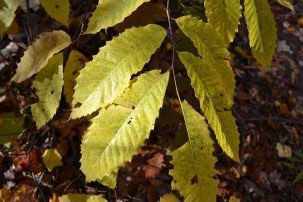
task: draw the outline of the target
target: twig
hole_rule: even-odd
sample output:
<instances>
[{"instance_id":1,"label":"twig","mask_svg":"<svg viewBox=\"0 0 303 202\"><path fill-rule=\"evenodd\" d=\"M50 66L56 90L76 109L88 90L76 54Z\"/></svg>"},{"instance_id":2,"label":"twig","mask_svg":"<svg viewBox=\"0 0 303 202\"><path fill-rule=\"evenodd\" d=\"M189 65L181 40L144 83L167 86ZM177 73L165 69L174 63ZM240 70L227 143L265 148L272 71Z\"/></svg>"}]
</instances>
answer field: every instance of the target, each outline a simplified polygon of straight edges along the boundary
<instances>
[{"instance_id":1,"label":"twig","mask_svg":"<svg viewBox=\"0 0 303 202\"><path fill-rule=\"evenodd\" d=\"M29 26L30 26L29 10L30 9L29 4L29 0L26 0L26 27L27 33L28 45L31 45L32 41L32 36L31 31Z\"/></svg>"},{"instance_id":2,"label":"twig","mask_svg":"<svg viewBox=\"0 0 303 202\"><path fill-rule=\"evenodd\" d=\"M173 78L176 92L181 107L181 101L180 97L177 83L176 78L174 65L175 61L175 47L176 47L174 38L172 30L171 22L170 11L169 6L170 8L170 0L167 0L166 12L168 21L168 28L170 40L172 44L172 57L171 66Z\"/></svg>"}]
</instances>

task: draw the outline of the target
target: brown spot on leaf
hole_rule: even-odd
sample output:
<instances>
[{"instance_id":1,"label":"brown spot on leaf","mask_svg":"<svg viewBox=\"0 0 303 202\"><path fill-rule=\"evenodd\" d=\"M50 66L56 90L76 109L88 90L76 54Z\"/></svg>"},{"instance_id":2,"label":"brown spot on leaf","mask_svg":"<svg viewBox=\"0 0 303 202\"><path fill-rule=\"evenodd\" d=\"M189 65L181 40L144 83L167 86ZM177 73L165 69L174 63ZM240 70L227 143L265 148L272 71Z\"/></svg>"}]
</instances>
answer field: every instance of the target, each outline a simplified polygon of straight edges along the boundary
<instances>
[{"instance_id":1,"label":"brown spot on leaf","mask_svg":"<svg viewBox=\"0 0 303 202\"><path fill-rule=\"evenodd\" d=\"M198 178L196 174L191 180L191 184L193 185L198 183Z\"/></svg>"}]
</instances>

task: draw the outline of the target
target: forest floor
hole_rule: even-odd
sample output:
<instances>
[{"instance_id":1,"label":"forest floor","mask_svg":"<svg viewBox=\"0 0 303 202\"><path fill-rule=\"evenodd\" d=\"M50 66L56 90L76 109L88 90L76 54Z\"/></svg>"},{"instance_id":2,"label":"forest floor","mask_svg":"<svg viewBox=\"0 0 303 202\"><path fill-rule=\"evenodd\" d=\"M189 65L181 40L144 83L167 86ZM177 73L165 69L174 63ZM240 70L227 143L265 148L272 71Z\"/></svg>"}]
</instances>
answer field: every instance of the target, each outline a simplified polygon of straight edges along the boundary
<instances>
[{"instance_id":1,"label":"forest floor","mask_svg":"<svg viewBox=\"0 0 303 202\"><path fill-rule=\"evenodd\" d=\"M236 118L240 134L240 165L227 157L217 145L214 154L218 159L216 164L218 184L218 201L238 200L245 201L303 201L303 11L303 1L294 1L294 13L272 2L272 11L276 19L278 31L278 47L270 70L264 71L253 58L248 44L247 33L243 18L236 38L230 47L233 58L233 66L237 82L235 93L233 113ZM85 184L85 176L80 170L80 148L81 138L90 121L85 118L69 121L70 108L63 98L55 118L42 129L37 130L34 123L27 118L24 125L25 130L19 139L14 139L9 147L0 144L0 198L10 197L22 201L47 201L52 198L55 202L58 196L69 193L102 194L108 201L158 201L159 197L172 191L169 173L171 156L167 153L167 148L176 148L182 144L182 137L186 133L182 118L173 82L170 81L166 98L154 131L139 152L126 167L120 169L115 191L95 182ZM9 34L4 37L0 44L0 113L13 111L17 114L27 114L30 105L37 100L31 88L31 79L18 85L12 84L10 80L25 50L38 34L55 29L67 29L54 21L41 9L35 11L33 7L29 12L18 9L14 27L9 30ZM124 22L105 32L90 36L83 36L73 47L90 59L106 41L131 26L155 22L167 27L167 21L164 1L153 1L144 5ZM198 103L189 85L190 81L180 63L176 60L177 80L179 87L179 93L197 107ZM157 66L166 69L170 66L172 50L168 46L170 42L166 40L164 44L153 57L145 69ZM71 5L73 20L68 31L72 36L77 32L80 16L90 8L84 1L72 0ZM62 156L62 164L49 171L41 161L44 149L55 147ZM172 11L176 18L178 13ZM178 191L173 191L179 197Z\"/></svg>"}]
</instances>

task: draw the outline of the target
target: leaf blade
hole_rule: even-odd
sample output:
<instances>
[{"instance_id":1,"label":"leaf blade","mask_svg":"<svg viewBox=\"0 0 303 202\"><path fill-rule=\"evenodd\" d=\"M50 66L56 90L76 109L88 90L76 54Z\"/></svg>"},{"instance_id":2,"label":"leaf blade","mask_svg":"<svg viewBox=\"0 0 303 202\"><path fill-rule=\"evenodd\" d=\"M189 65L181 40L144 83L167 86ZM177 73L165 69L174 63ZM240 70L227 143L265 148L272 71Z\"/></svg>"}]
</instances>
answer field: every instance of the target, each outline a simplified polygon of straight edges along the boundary
<instances>
[{"instance_id":1,"label":"leaf blade","mask_svg":"<svg viewBox=\"0 0 303 202\"><path fill-rule=\"evenodd\" d=\"M266 68L270 67L275 52L276 46L277 35L276 30L276 25L272 14L270 8L268 1L245 0L244 3L245 10L244 14L248 29L249 35L249 42L252 49L253 54L257 61L261 64Z\"/></svg>"},{"instance_id":2,"label":"leaf blade","mask_svg":"<svg viewBox=\"0 0 303 202\"><path fill-rule=\"evenodd\" d=\"M48 60L56 53L67 47L71 42L69 35L63 31L55 31L49 32L42 33L38 39L25 51L24 55L21 59L20 63L18 63L18 67L16 73L12 79L12 81L21 82L25 80L33 75L38 72L47 65Z\"/></svg>"},{"instance_id":3,"label":"leaf blade","mask_svg":"<svg viewBox=\"0 0 303 202\"><path fill-rule=\"evenodd\" d=\"M222 101L222 97L220 95L222 91L224 83L221 78L212 66L212 63L204 59L195 56L188 52L180 52L179 57L181 61L184 65L191 80L191 84L194 89L195 95L199 99L200 103L200 107L208 121L211 127L214 131L219 144L225 153L233 159L238 160L239 135L235 121L232 115L230 110L221 110L220 111L221 107L216 107L221 105Z\"/></svg>"},{"instance_id":4,"label":"leaf blade","mask_svg":"<svg viewBox=\"0 0 303 202\"><path fill-rule=\"evenodd\" d=\"M169 174L174 178L172 185L173 188L179 190L184 197L186 202L197 201L213 201L216 197L216 190L217 184L215 179L212 178L217 174L214 166L216 160L212 153L214 151L213 142L210 136L207 125L204 118L197 112L185 101L181 103L183 115L188 133L189 141L179 148L171 153L173 157L172 162L174 169L170 170ZM201 162L203 162L203 166L201 166Z\"/></svg>"},{"instance_id":5,"label":"leaf blade","mask_svg":"<svg viewBox=\"0 0 303 202\"><path fill-rule=\"evenodd\" d=\"M7 30L13 21L13 20L15 16L15 12L19 5L19 0L0 0L1 5L0 12L0 39L1 39L6 30Z\"/></svg>"},{"instance_id":6,"label":"leaf blade","mask_svg":"<svg viewBox=\"0 0 303 202\"><path fill-rule=\"evenodd\" d=\"M149 1L150 0L102 0L98 5L92 16L89 21L87 30L86 30L85 34L93 34L98 32L102 29L110 27L115 25L121 22L134 11L142 4Z\"/></svg>"},{"instance_id":7,"label":"leaf blade","mask_svg":"<svg viewBox=\"0 0 303 202\"><path fill-rule=\"evenodd\" d=\"M177 24L184 34L191 39L197 49L200 56L206 59L230 59L230 54L227 49L227 46L223 40L218 34L214 28L208 23L204 23L204 22L195 17L189 16L178 17L180 18L176 19Z\"/></svg>"},{"instance_id":8,"label":"leaf blade","mask_svg":"<svg viewBox=\"0 0 303 202\"><path fill-rule=\"evenodd\" d=\"M105 47L101 48L99 53L94 57L93 61L87 63L86 67L80 71L80 75L76 79L77 83L75 87L75 93L73 97L73 103L74 107L78 102L83 104L79 107L73 109L71 116L73 118L78 118L89 114L100 108L112 103L128 86L131 75L136 73L143 68L144 64L148 62L151 56L161 44L166 34L164 29L157 25L150 24L144 27L133 28L126 31L116 38L109 42Z\"/></svg>"},{"instance_id":9,"label":"leaf blade","mask_svg":"<svg viewBox=\"0 0 303 202\"><path fill-rule=\"evenodd\" d=\"M32 86L36 89L36 93L39 99L39 103L34 103L31 107L32 114L38 128L42 127L46 123L53 118L59 106L60 102L61 95L63 83L63 54L58 54L51 58L45 68L37 74L36 78L33 82Z\"/></svg>"},{"instance_id":10,"label":"leaf blade","mask_svg":"<svg viewBox=\"0 0 303 202\"><path fill-rule=\"evenodd\" d=\"M205 0L204 3L205 8L207 17L208 17L208 21L225 41L228 45L231 41L233 41L235 34L238 30L238 26L241 14L241 7L240 0L221 0L215 1L209 0Z\"/></svg>"},{"instance_id":11,"label":"leaf blade","mask_svg":"<svg viewBox=\"0 0 303 202\"><path fill-rule=\"evenodd\" d=\"M107 109L101 109L99 115L92 120L92 124L83 138L81 149L82 156L80 161L81 163L81 169L85 174L88 181L99 180L103 183L106 183L106 177L112 176L113 173L117 173L119 167L120 167L127 161L131 160L132 156L137 152L138 147L142 145L144 141L148 136L154 125L154 123L159 114L159 110L162 105L164 95L168 81L169 73L161 74L156 70L140 75L134 84L122 95L121 99L117 99L116 105L112 105ZM127 98L132 98L136 95L138 95L135 100L129 99ZM99 137L99 134L103 134L102 138ZM95 172L91 172L93 167Z\"/></svg>"},{"instance_id":12,"label":"leaf blade","mask_svg":"<svg viewBox=\"0 0 303 202\"><path fill-rule=\"evenodd\" d=\"M50 16L51 17L65 25L68 25L69 13L69 0L51 0L53 1L45 0L40 0L40 3L46 11Z\"/></svg>"}]
</instances>

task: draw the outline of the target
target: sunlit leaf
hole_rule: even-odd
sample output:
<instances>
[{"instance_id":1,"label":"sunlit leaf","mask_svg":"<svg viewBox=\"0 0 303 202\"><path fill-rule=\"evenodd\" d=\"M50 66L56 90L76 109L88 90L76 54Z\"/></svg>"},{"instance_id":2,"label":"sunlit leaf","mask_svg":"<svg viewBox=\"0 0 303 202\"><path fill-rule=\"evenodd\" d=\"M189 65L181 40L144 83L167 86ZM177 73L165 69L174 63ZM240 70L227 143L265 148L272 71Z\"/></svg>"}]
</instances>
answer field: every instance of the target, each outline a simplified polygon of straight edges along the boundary
<instances>
[{"instance_id":1,"label":"sunlit leaf","mask_svg":"<svg viewBox=\"0 0 303 202\"><path fill-rule=\"evenodd\" d=\"M215 105L218 110L230 109L233 104L233 97L235 86L235 82L234 75L232 69L229 64L230 53L228 51L227 46L218 34L209 24L205 23L198 19L194 17L190 16L186 16L177 19L176 21L178 25L185 35L191 39L194 45L197 49L200 56L208 61L209 66L217 72L216 74L223 84L223 85L219 93L222 94L221 105Z\"/></svg>"},{"instance_id":2,"label":"sunlit leaf","mask_svg":"<svg viewBox=\"0 0 303 202\"><path fill-rule=\"evenodd\" d=\"M170 193L168 194L166 194L160 198L160 202L179 202L179 201L174 194Z\"/></svg>"},{"instance_id":3,"label":"sunlit leaf","mask_svg":"<svg viewBox=\"0 0 303 202\"><path fill-rule=\"evenodd\" d=\"M75 93L73 97L73 107L78 103L83 104L79 107L73 109L71 116L72 118L76 118L87 115L113 102L117 97L121 95L128 86L131 75L136 73L143 68L144 64L148 62L151 56L161 44L166 34L164 29L160 26L151 24L144 27L134 28L127 30L119 36L108 42L106 46L101 48L98 54L94 56L93 60L87 63L85 68L81 70L79 75L76 80Z\"/></svg>"},{"instance_id":4,"label":"sunlit leaf","mask_svg":"<svg viewBox=\"0 0 303 202\"><path fill-rule=\"evenodd\" d=\"M194 89L196 95L200 102L200 106L206 118L212 129L213 129L219 144L225 153L233 159L238 160L239 136L236 124L231 112L231 110L218 110L217 105L221 106L225 96L221 96L224 91L222 91L224 88L224 81L225 77L220 76L216 69L212 67L212 63L205 59L200 58L195 56L188 52L180 52L179 57L182 62L186 68L187 73L191 80L191 84Z\"/></svg>"},{"instance_id":5,"label":"sunlit leaf","mask_svg":"<svg viewBox=\"0 0 303 202\"><path fill-rule=\"evenodd\" d=\"M185 202L208 201L215 201L216 197L216 193L217 181L213 178L216 174L214 167L216 160L212 154L214 150L213 144L207 124L202 116L197 112L186 102L182 102L182 110L189 138L188 142L176 150L172 152L172 163L174 167L169 173L174 178L172 182L173 189L179 190L184 199Z\"/></svg>"},{"instance_id":6,"label":"sunlit leaf","mask_svg":"<svg viewBox=\"0 0 303 202\"><path fill-rule=\"evenodd\" d=\"M72 50L68 58L66 65L64 69L64 94L67 101L71 106L72 104L73 96L74 92L74 88L76 84L76 79L79 74L79 72L85 65L85 64L88 60L86 57L79 52L74 50Z\"/></svg>"},{"instance_id":7,"label":"sunlit leaf","mask_svg":"<svg viewBox=\"0 0 303 202\"><path fill-rule=\"evenodd\" d=\"M31 106L32 114L38 128L42 127L46 123L53 118L56 112L60 102L63 82L63 64L62 66L63 58L63 54L57 54L49 60L48 64L37 74L36 78L33 82L33 86L32 87L36 90L36 94L40 101L36 103Z\"/></svg>"},{"instance_id":8,"label":"sunlit leaf","mask_svg":"<svg viewBox=\"0 0 303 202\"><path fill-rule=\"evenodd\" d=\"M50 16L60 22L65 25L68 25L69 11L69 0L40 0L40 2L43 7Z\"/></svg>"},{"instance_id":9,"label":"sunlit leaf","mask_svg":"<svg viewBox=\"0 0 303 202\"><path fill-rule=\"evenodd\" d=\"M39 38L30 46L28 48L25 52L23 57L22 57L15 74L12 80L16 82L21 82L30 77L34 74L38 72L47 65L48 61L52 56L68 46L71 42L69 35L63 31L54 31L52 32L47 32L40 34Z\"/></svg>"},{"instance_id":10,"label":"sunlit leaf","mask_svg":"<svg viewBox=\"0 0 303 202\"><path fill-rule=\"evenodd\" d=\"M238 26L241 14L241 9L240 0L215 0L217 1L209 0L204 0L204 3L209 24L214 27L227 44L233 40L238 29Z\"/></svg>"},{"instance_id":11,"label":"sunlit leaf","mask_svg":"<svg viewBox=\"0 0 303 202\"><path fill-rule=\"evenodd\" d=\"M1 39L6 30L9 28L15 16L15 12L19 5L20 0L0 0L0 39Z\"/></svg>"},{"instance_id":12,"label":"sunlit leaf","mask_svg":"<svg viewBox=\"0 0 303 202\"><path fill-rule=\"evenodd\" d=\"M66 195L61 196L63 197L59 197L59 202L105 202L108 201L101 196L90 195L80 194L68 194Z\"/></svg>"},{"instance_id":13,"label":"sunlit leaf","mask_svg":"<svg viewBox=\"0 0 303 202\"><path fill-rule=\"evenodd\" d=\"M58 166L62 165L61 158L62 158L60 154L57 150L58 149L46 149L42 156L42 159L45 165L48 170L49 171L50 171L57 166Z\"/></svg>"},{"instance_id":14,"label":"sunlit leaf","mask_svg":"<svg viewBox=\"0 0 303 202\"><path fill-rule=\"evenodd\" d=\"M285 7L290 9L290 10L294 11L294 7L293 6L290 2L289 0L277 0L278 3Z\"/></svg>"},{"instance_id":15,"label":"sunlit leaf","mask_svg":"<svg viewBox=\"0 0 303 202\"><path fill-rule=\"evenodd\" d=\"M123 95L115 101L115 104L106 109L101 109L98 116L92 119L92 124L88 129L82 140L81 153L82 153L81 162L81 169L86 176L87 181L92 181L96 180L100 181L104 184L113 188L111 179L111 184L107 183L123 164L131 160L132 156L136 154L139 148L149 136L150 132L154 127L154 123L159 114L159 110L162 105L164 95L168 81L169 73L161 74L157 70L142 74L132 81L135 81L129 89L127 89Z\"/></svg>"},{"instance_id":16,"label":"sunlit leaf","mask_svg":"<svg viewBox=\"0 0 303 202\"><path fill-rule=\"evenodd\" d=\"M183 16L175 20L179 27L186 36L191 39L197 49L200 56L206 59L230 59L230 53L228 52L227 45L212 26L208 23L205 23L201 20L195 17L189 16Z\"/></svg>"},{"instance_id":17,"label":"sunlit leaf","mask_svg":"<svg viewBox=\"0 0 303 202\"><path fill-rule=\"evenodd\" d=\"M123 21L125 17L129 16L132 12L136 10L139 6L145 2L147 2L150 0L103 0L99 2L99 3L91 18L89 20L88 27L85 33L86 34L93 34L98 32L102 29L110 27L115 25Z\"/></svg>"},{"instance_id":18,"label":"sunlit leaf","mask_svg":"<svg viewBox=\"0 0 303 202\"><path fill-rule=\"evenodd\" d=\"M244 2L245 12L244 12L246 23L248 28L249 36L249 41L254 56L260 64L261 64L266 68L270 67L275 51L276 45L277 36L276 29L276 25L267 0L245 0Z\"/></svg>"}]
</instances>

